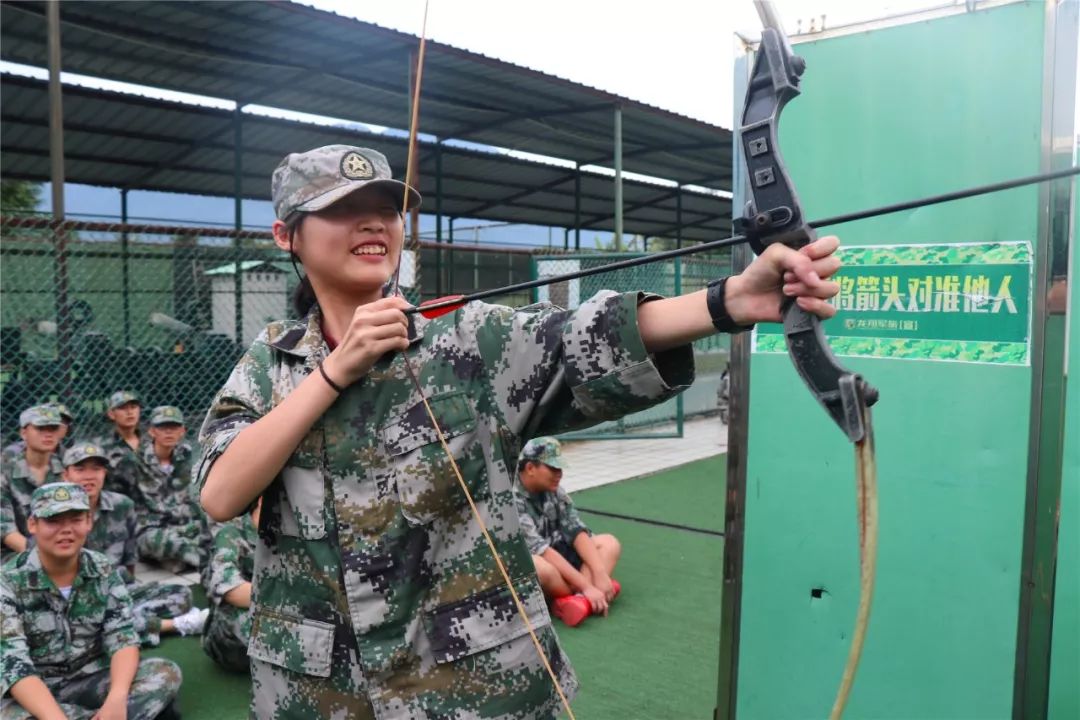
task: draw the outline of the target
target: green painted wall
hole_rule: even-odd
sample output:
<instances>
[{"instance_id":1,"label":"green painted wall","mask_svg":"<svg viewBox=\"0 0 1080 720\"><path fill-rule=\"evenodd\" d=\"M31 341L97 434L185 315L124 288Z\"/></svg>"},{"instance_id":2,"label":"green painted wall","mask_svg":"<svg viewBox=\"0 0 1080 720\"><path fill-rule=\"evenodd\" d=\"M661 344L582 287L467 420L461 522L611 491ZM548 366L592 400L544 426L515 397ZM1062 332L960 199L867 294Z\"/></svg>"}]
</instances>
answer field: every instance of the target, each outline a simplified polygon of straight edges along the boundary
<instances>
[{"instance_id":1,"label":"green painted wall","mask_svg":"<svg viewBox=\"0 0 1080 720\"><path fill-rule=\"evenodd\" d=\"M850 358L843 361L881 389L881 401L875 410L880 492L881 533L877 588L868 639L848 710L849 718L1007 718L1011 712L1026 474L1031 368L944 362ZM808 64L802 95L787 108L781 130L783 151L810 218L1038 172L1042 76L1043 3L1032 2L796 45ZM738 715L752 719L824 717L831 705L847 653L859 592L852 449L804 389L785 356L753 355L751 365L749 456L746 495L746 543L739 667ZM834 228L847 245L1037 240L1037 188L1027 188ZM825 588L821 599L810 596L813 588Z\"/></svg>"},{"instance_id":2,"label":"green painted wall","mask_svg":"<svg viewBox=\"0 0 1080 720\"><path fill-rule=\"evenodd\" d=\"M1074 198L1073 241L1070 275L1070 311L1067 315L1069 346L1067 373L1064 444L1055 591L1048 716L1051 720L1073 720L1080 717L1080 628L1080 250L1077 246L1076 233L1080 226L1080 202Z\"/></svg>"}]
</instances>

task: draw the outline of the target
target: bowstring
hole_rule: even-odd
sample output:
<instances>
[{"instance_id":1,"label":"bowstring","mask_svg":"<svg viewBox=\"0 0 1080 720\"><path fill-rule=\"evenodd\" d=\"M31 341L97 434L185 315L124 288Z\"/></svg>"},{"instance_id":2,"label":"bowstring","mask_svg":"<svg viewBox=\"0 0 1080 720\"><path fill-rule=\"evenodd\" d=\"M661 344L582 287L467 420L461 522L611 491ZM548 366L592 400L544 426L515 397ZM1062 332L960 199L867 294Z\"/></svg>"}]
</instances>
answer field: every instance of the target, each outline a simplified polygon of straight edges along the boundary
<instances>
[{"instance_id":1,"label":"bowstring","mask_svg":"<svg viewBox=\"0 0 1080 720\"><path fill-rule=\"evenodd\" d=\"M553 684L569 720L576 720L569 701L562 687L517 591L487 526L455 460L441 427L430 405L412 365L406 349L402 354L403 362L409 377L420 398L461 489L498 569L547 673ZM429 0L425 0L423 19L417 60L416 77L413 89L405 183L402 206L403 212L408 207L409 191L413 184L414 157L419 116L420 94L426 45L426 29ZM404 246L393 276L391 296L398 294L401 264L404 253Z\"/></svg>"}]
</instances>

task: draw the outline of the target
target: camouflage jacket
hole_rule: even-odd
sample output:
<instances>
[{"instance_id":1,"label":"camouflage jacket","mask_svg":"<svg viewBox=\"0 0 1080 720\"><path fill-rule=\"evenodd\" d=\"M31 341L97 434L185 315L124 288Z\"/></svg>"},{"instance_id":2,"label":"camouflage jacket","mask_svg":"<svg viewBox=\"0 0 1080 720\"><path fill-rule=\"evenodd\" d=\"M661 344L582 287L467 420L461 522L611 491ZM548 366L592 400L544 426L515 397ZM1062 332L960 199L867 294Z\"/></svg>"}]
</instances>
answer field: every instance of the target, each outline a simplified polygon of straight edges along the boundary
<instances>
[{"instance_id":1,"label":"camouflage jacket","mask_svg":"<svg viewBox=\"0 0 1080 720\"><path fill-rule=\"evenodd\" d=\"M589 532L587 527L580 518L568 494L560 486L553 492L530 493L519 482L515 483L515 499L522 532L531 554L540 555L553 545L565 544L571 546L574 540L580 532Z\"/></svg>"},{"instance_id":2,"label":"camouflage jacket","mask_svg":"<svg viewBox=\"0 0 1080 720\"><path fill-rule=\"evenodd\" d=\"M93 441L102 447L109 460L109 470L105 485L106 489L134 498L139 477L145 473L145 468L142 463L142 454L150 441L144 429L139 431L140 442L137 449L132 449L116 430L97 438Z\"/></svg>"},{"instance_id":3,"label":"camouflage jacket","mask_svg":"<svg viewBox=\"0 0 1080 720\"><path fill-rule=\"evenodd\" d=\"M406 370L402 352L382 357L365 377L348 388L316 422L263 495L253 586L252 667L255 705L281 674L261 662L317 678L331 677L331 659L359 657L368 698L379 720L476 710L508 683L537 681L547 691L516 692L516 705L504 717L545 717L557 711L557 702L514 606ZM571 312L546 304L516 310L476 302L433 321L412 315L408 357L533 624L555 650L554 667L567 669L571 694L577 685L555 640L529 551L520 533L511 480L522 441L620 417L673 397L694 379L690 345L651 356L646 353L637 326L637 305L655 297L604 291ZM316 311L303 320L270 324L245 354L212 404L199 437L203 453L194 478L201 488L211 465L238 433L270 411L313 371L327 352ZM306 692L297 679L275 697L279 699ZM482 660L462 660L486 650Z\"/></svg>"},{"instance_id":4,"label":"camouflage jacket","mask_svg":"<svg viewBox=\"0 0 1080 720\"><path fill-rule=\"evenodd\" d=\"M5 565L0 585L0 689L4 694L22 678L34 675L44 678L78 679L109 668L112 654L126 647L140 644L134 628L131 601L125 584L106 556L84 549L80 553L78 573L66 600L43 569L36 549L20 553Z\"/></svg>"},{"instance_id":5,"label":"camouflage jacket","mask_svg":"<svg viewBox=\"0 0 1080 720\"><path fill-rule=\"evenodd\" d=\"M249 516L241 516L228 523L223 524L214 537L209 573L206 589L210 601L215 604L220 604L227 593L246 582L251 582L254 574L254 557L257 538L257 530Z\"/></svg>"},{"instance_id":6,"label":"camouflage jacket","mask_svg":"<svg viewBox=\"0 0 1080 720\"><path fill-rule=\"evenodd\" d=\"M130 584L134 581L127 568L136 564L138 558L137 547L137 523L134 502L126 496L109 491L102 491L98 505L94 512L92 528L86 539L85 547L105 555L116 567L126 582Z\"/></svg>"},{"instance_id":7,"label":"camouflage jacket","mask_svg":"<svg viewBox=\"0 0 1080 720\"><path fill-rule=\"evenodd\" d=\"M173 461L171 469L164 469L155 453L152 442L147 442L140 452L139 472L133 475L135 482L133 494L139 519L140 530L147 527L157 527L198 523L202 512L197 503L191 483L193 455L191 446L185 442L178 443L173 452Z\"/></svg>"},{"instance_id":8,"label":"camouflage jacket","mask_svg":"<svg viewBox=\"0 0 1080 720\"><path fill-rule=\"evenodd\" d=\"M34 490L42 484L61 481L63 472L63 467L60 458L55 454L50 457L50 466L42 483L38 483L32 475L24 453L5 457L0 466L0 538L14 531L28 535L26 520L29 514L30 499Z\"/></svg>"}]
</instances>

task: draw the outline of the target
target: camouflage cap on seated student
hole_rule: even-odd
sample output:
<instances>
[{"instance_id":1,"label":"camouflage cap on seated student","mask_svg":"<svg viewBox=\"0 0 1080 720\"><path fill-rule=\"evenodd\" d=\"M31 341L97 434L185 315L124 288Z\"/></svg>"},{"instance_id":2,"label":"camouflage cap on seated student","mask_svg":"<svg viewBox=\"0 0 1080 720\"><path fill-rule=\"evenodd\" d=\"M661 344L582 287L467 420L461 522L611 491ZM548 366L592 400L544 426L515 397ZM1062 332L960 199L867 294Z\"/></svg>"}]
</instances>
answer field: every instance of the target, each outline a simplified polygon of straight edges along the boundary
<instances>
[{"instance_id":1,"label":"camouflage cap on seated student","mask_svg":"<svg viewBox=\"0 0 1080 720\"><path fill-rule=\"evenodd\" d=\"M45 404L33 406L25 410L20 414L19 423L20 428L32 425L36 427L59 426L62 424L62 418L58 410L53 405Z\"/></svg>"},{"instance_id":2,"label":"camouflage cap on seated student","mask_svg":"<svg viewBox=\"0 0 1080 720\"><path fill-rule=\"evenodd\" d=\"M175 424L184 425L184 418L182 412L178 407L165 405L156 407L151 411L149 423L153 426L168 424Z\"/></svg>"},{"instance_id":3,"label":"camouflage cap on seated student","mask_svg":"<svg viewBox=\"0 0 1080 720\"><path fill-rule=\"evenodd\" d=\"M520 453L519 461L530 461L542 463L556 469L565 469L567 464L561 453L561 444L555 437L538 437L528 441Z\"/></svg>"},{"instance_id":4,"label":"camouflage cap on seated student","mask_svg":"<svg viewBox=\"0 0 1080 720\"><path fill-rule=\"evenodd\" d=\"M46 518L72 511L90 511L90 504L88 495L80 485L68 482L58 482L42 485L33 492L30 505L30 515L36 518Z\"/></svg>"},{"instance_id":5,"label":"camouflage cap on seated student","mask_svg":"<svg viewBox=\"0 0 1080 720\"><path fill-rule=\"evenodd\" d=\"M98 458L108 466L108 458L101 446L95 443L85 441L76 443L66 451L63 456L63 465L65 468L91 458Z\"/></svg>"},{"instance_id":6,"label":"camouflage cap on seated student","mask_svg":"<svg viewBox=\"0 0 1080 720\"><path fill-rule=\"evenodd\" d=\"M44 404L56 409L64 422L73 423L74 417L70 410L65 404L57 402L44 403Z\"/></svg>"},{"instance_id":7,"label":"camouflage cap on seated student","mask_svg":"<svg viewBox=\"0 0 1080 720\"><path fill-rule=\"evenodd\" d=\"M130 402L141 403L140 399L134 391L122 390L113 393L109 398L108 403L108 409L111 410L118 408Z\"/></svg>"},{"instance_id":8,"label":"camouflage cap on seated student","mask_svg":"<svg viewBox=\"0 0 1080 720\"><path fill-rule=\"evenodd\" d=\"M345 145L328 145L300 153L291 153L284 158L275 170L272 177L272 200L277 219L285 221L298 212L313 212L324 209L353 192L369 185L385 186L396 198L399 206L408 191L407 208L417 208L423 199L416 190L393 178L389 163L383 154L375 150Z\"/></svg>"}]
</instances>

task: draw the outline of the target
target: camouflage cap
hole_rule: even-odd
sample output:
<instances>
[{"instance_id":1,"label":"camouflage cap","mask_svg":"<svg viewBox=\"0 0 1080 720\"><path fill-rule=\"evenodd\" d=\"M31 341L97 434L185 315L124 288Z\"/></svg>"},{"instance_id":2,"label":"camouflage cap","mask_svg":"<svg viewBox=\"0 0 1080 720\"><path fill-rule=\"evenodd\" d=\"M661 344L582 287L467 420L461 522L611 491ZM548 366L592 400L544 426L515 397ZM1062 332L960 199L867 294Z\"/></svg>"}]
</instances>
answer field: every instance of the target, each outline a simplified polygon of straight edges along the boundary
<instances>
[{"instance_id":1,"label":"camouflage cap","mask_svg":"<svg viewBox=\"0 0 1080 720\"><path fill-rule=\"evenodd\" d=\"M45 404L56 409L59 413L63 421L70 423L74 421L74 417L69 408L65 404L57 402L51 402Z\"/></svg>"},{"instance_id":2,"label":"camouflage cap","mask_svg":"<svg viewBox=\"0 0 1080 720\"><path fill-rule=\"evenodd\" d=\"M524 461L539 462L557 469L565 469L567 464L562 455L560 442L555 437L538 437L528 441L520 453L519 462Z\"/></svg>"},{"instance_id":3,"label":"camouflage cap","mask_svg":"<svg viewBox=\"0 0 1080 720\"><path fill-rule=\"evenodd\" d=\"M97 458L108 464L108 458L104 450L100 445L90 442L77 442L65 452L63 456L63 465L65 468L91 458Z\"/></svg>"},{"instance_id":4,"label":"camouflage cap","mask_svg":"<svg viewBox=\"0 0 1080 720\"><path fill-rule=\"evenodd\" d=\"M19 419L19 426L20 428L32 425L36 427L53 426L57 426L61 425L62 421L61 415L54 405L47 404L43 404L29 407L21 413Z\"/></svg>"},{"instance_id":5,"label":"camouflage cap","mask_svg":"<svg viewBox=\"0 0 1080 720\"><path fill-rule=\"evenodd\" d=\"M381 185L392 191L397 198L402 198L407 186L403 183L393 179L389 163L383 154L375 150L344 145L328 145L300 153L293 153L286 156L274 171L272 179L272 201L278 220L285 220L297 212L313 212L326 208L354 191L369 185ZM415 189L408 187L407 208L419 207L422 198Z\"/></svg>"},{"instance_id":6,"label":"camouflage cap","mask_svg":"<svg viewBox=\"0 0 1080 720\"><path fill-rule=\"evenodd\" d=\"M149 423L153 426L165 424L184 424L184 418L182 412L177 406L156 406L151 412Z\"/></svg>"},{"instance_id":7,"label":"camouflage cap","mask_svg":"<svg viewBox=\"0 0 1080 720\"><path fill-rule=\"evenodd\" d=\"M30 505L30 515L36 518L46 518L70 511L90 511L89 499L84 489L78 484L66 482L56 482L43 485L33 492Z\"/></svg>"},{"instance_id":8,"label":"camouflage cap","mask_svg":"<svg viewBox=\"0 0 1080 720\"><path fill-rule=\"evenodd\" d=\"M108 409L112 410L130 402L142 403L137 395L134 391L122 390L113 393L109 398L108 403Z\"/></svg>"}]
</instances>

